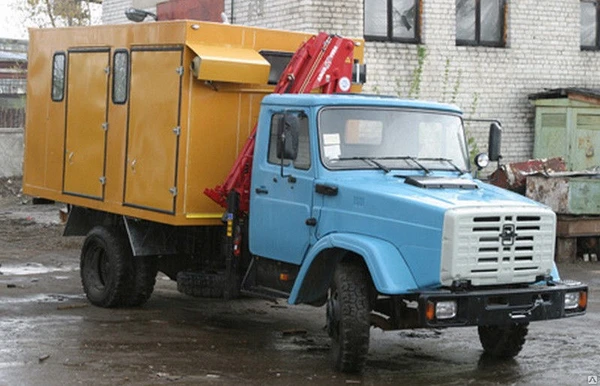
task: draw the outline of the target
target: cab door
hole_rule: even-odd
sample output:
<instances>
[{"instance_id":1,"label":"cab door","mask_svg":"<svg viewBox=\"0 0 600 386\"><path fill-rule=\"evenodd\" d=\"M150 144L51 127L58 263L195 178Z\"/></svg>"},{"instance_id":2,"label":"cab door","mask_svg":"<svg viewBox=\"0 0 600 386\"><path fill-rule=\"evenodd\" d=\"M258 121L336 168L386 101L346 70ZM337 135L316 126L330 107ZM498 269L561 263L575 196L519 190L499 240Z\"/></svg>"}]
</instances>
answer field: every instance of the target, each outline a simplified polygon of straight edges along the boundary
<instances>
[{"instance_id":1,"label":"cab door","mask_svg":"<svg viewBox=\"0 0 600 386\"><path fill-rule=\"evenodd\" d=\"M180 128L180 111L182 63L182 47L138 47L131 50L131 82L128 127L124 201L125 205L138 207L166 213L174 213L177 193L177 164Z\"/></svg>"},{"instance_id":2,"label":"cab door","mask_svg":"<svg viewBox=\"0 0 600 386\"><path fill-rule=\"evenodd\" d=\"M108 48L72 50L68 51L67 94L67 101L63 193L101 200L104 198L106 140L107 130L107 100L110 52Z\"/></svg>"},{"instance_id":3,"label":"cab door","mask_svg":"<svg viewBox=\"0 0 600 386\"><path fill-rule=\"evenodd\" d=\"M308 121L304 112L293 113L299 116L298 155L293 161L285 160L282 177L281 160L277 154L277 123L284 113L273 111L270 115L270 130L258 131L252 178L250 212L249 246L252 254L294 264L300 264L309 246L314 224L311 224L311 217L314 187L314 173L315 167L311 165L311 157Z\"/></svg>"}]
</instances>

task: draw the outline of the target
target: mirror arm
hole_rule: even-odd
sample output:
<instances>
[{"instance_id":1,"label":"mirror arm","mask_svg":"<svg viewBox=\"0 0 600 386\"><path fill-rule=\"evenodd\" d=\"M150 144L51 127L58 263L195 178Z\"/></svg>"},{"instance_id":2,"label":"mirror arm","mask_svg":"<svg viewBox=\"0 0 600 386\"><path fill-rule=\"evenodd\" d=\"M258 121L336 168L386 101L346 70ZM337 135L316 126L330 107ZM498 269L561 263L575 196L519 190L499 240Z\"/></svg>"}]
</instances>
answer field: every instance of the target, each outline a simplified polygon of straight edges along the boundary
<instances>
[{"instance_id":1,"label":"mirror arm","mask_svg":"<svg viewBox=\"0 0 600 386\"><path fill-rule=\"evenodd\" d=\"M284 154L281 154L282 157L280 159L280 176L283 178L288 178L288 182L295 182L295 178L290 174L288 175L284 175L284 160L285 162ZM284 134L283 136L282 147L283 148L285 149L286 138ZM294 179L293 180L293 181L290 180Z\"/></svg>"}]
</instances>

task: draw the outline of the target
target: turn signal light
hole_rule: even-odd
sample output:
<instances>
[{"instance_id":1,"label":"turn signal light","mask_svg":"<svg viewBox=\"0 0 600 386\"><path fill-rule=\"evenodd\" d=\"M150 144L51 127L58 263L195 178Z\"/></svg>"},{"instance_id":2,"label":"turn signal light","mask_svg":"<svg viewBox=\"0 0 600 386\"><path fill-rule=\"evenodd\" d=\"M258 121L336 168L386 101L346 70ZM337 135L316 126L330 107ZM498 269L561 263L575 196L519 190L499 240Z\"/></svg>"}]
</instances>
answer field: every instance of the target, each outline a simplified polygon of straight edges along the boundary
<instances>
[{"instance_id":1,"label":"turn signal light","mask_svg":"<svg viewBox=\"0 0 600 386\"><path fill-rule=\"evenodd\" d=\"M427 319L427 320L431 321L434 320L435 316L435 304L432 302L428 302L427 305L425 315Z\"/></svg>"},{"instance_id":2,"label":"turn signal light","mask_svg":"<svg viewBox=\"0 0 600 386\"><path fill-rule=\"evenodd\" d=\"M581 310L585 310L587 306L587 292L585 291L581 291L579 297L578 305Z\"/></svg>"}]
</instances>

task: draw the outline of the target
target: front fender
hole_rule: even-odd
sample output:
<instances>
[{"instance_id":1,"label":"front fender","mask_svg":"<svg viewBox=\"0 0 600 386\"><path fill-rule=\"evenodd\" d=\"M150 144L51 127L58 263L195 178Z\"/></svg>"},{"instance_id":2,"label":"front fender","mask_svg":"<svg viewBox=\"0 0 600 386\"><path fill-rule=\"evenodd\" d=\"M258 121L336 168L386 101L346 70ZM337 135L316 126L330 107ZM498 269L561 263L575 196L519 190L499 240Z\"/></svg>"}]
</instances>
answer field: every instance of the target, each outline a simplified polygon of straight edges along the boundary
<instances>
[{"instance_id":1,"label":"front fender","mask_svg":"<svg viewBox=\"0 0 600 386\"><path fill-rule=\"evenodd\" d=\"M352 252L362 257L368 269L375 287L379 293L392 295L405 293L418 288L413 276L403 257L397 249L387 241L363 235L334 233L322 238L309 250L301 266L290 295L288 302L292 304L314 300L318 297L314 295L315 289L322 297L326 291L336 265L342 257L345 251ZM310 280L312 289L311 299L307 299L307 284ZM333 249L338 253L330 254L322 253ZM316 275L320 280L311 280L312 275Z\"/></svg>"}]
</instances>

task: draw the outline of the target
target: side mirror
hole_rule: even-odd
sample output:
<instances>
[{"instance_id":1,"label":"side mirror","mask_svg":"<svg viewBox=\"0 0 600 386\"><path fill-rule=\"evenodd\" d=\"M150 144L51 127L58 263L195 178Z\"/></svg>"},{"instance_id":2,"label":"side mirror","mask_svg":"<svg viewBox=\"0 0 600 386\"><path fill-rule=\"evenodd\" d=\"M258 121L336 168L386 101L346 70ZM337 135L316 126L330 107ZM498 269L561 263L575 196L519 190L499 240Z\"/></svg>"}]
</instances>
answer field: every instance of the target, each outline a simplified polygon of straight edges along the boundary
<instances>
[{"instance_id":1,"label":"side mirror","mask_svg":"<svg viewBox=\"0 0 600 386\"><path fill-rule=\"evenodd\" d=\"M299 122L298 117L292 114L285 114L283 118L278 122L277 135L277 150L276 148L277 157L281 159L283 165L283 160L295 160L298 154L299 140Z\"/></svg>"},{"instance_id":2,"label":"side mirror","mask_svg":"<svg viewBox=\"0 0 600 386\"><path fill-rule=\"evenodd\" d=\"M488 142L488 155L490 161L499 161L502 157L500 153L501 149L501 144L502 128L498 122L493 122L490 126Z\"/></svg>"}]
</instances>

